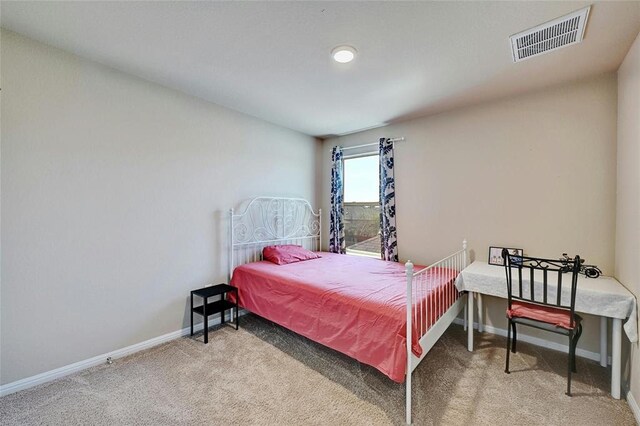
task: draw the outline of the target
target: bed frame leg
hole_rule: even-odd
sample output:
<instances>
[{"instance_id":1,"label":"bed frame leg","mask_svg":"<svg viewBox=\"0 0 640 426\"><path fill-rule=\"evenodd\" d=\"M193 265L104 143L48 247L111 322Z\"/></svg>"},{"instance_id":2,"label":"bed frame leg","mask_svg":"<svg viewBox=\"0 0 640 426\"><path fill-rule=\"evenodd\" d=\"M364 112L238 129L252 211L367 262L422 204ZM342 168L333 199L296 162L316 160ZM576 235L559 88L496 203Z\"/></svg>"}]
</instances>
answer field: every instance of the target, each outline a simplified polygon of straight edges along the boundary
<instances>
[{"instance_id":1,"label":"bed frame leg","mask_svg":"<svg viewBox=\"0 0 640 426\"><path fill-rule=\"evenodd\" d=\"M410 260L405 263L407 281L406 296L406 353L407 357L406 378L406 397L406 424L411 424L411 396L412 387L411 385L412 373L412 296L413 264Z\"/></svg>"},{"instance_id":2,"label":"bed frame leg","mask_svg":"<svg viewBox=\"0 0 640 426\"><path fill-rule=\"evenodd\" d=\"M406 385L406 425L410 425L412 420L411 415L411 380L412 372L408 371L410 372L407 372Z\"/></svg>"}]
</instances>

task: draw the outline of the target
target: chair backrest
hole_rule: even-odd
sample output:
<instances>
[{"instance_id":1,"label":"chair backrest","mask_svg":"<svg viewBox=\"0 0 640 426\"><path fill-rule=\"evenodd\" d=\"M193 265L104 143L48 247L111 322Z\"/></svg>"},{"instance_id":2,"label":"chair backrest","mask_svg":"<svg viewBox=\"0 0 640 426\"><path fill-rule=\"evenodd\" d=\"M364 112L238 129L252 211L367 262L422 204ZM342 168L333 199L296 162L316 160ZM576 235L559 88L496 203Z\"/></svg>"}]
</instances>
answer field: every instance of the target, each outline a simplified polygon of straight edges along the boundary
<instances>
[{"instance_id":1,"label":"chair backrest","mask_svg":"<svg viewBox=\"0 0 640 426\"><path fill-rule=\"evenodd\" d=\"M560 260L537 258L510 254L507 249L503 249L502 256L504 260L508 297L508 305L511 310L512 300L519 300L529 303L557 308L570 311L572 327L574 323L575 304L578 275L580 269L581 261L579 256L575 256L574 259ZM571 285L570 303L563 303L562 296L563 285ZM555 283L556 291L555 297L548 297L549 282ZM542 287L536 294L536 277L541 275L535 271L541 271L542 277ZM568 276L563 279L564 274Z\"/></svg>"}]
</instances>

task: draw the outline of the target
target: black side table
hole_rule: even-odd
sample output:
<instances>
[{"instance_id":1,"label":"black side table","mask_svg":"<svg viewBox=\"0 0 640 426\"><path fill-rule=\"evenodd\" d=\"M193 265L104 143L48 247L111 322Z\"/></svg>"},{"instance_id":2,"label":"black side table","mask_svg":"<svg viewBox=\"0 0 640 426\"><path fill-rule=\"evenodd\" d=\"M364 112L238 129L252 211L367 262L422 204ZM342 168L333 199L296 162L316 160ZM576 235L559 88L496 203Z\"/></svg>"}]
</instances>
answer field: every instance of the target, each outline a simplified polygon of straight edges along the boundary
<instances>
[{"instance_id":1,"label":"black side table","mask_svg":"<svg viewBox=\"0 0 640 426\"><path fill-rule=\"evenodd\" d=\"M204 322L204 343L208 344L208 316L221 312L221 323L224 324L225 320L224 316L226 310L235 309L235 323L236 331L238 328L238 292L237 288L226 284L220 284L213 286L191 291L191 336L194 336L193 319L193 312L203 316ZM203 299L203 304L195 307L193 303L194 295L199 296ZM226 299L226 294L230 292L235 292L235 304ZM222 296L218 301L208 302L208 298L214 296Z\"/></svg>"}]
</instances>

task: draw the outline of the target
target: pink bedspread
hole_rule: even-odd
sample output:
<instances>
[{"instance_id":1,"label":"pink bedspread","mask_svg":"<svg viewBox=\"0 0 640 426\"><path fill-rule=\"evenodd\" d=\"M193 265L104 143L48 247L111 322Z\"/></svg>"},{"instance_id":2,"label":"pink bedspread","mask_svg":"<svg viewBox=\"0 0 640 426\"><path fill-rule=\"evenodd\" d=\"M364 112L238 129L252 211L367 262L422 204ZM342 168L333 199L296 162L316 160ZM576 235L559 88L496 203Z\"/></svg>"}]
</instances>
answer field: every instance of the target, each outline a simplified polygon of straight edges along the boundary
<instances>
[{"instance_id":1,"label":"pink bedspread","mask_svg":"<svg viewBox=\"0 0 640 426\"><path fill-rule=\"evenodd\" d=\"M284 265L278 265L265 261L250 263L235 268L231 284L238 288L240 303L244 308L291 330L376 368L396 382L404 381L406 366L406 278L404 264L370 258L321 252L322 258ZM449 307L437 302L444 293L451 295L454 291L452 275L435 273L433 279L440 281L429 294L424 294L425 306L436 306L428 313L431 318L439 317ZM414 326L412 349L418 357L422 352Z\"/></svg>"}]
</instances>

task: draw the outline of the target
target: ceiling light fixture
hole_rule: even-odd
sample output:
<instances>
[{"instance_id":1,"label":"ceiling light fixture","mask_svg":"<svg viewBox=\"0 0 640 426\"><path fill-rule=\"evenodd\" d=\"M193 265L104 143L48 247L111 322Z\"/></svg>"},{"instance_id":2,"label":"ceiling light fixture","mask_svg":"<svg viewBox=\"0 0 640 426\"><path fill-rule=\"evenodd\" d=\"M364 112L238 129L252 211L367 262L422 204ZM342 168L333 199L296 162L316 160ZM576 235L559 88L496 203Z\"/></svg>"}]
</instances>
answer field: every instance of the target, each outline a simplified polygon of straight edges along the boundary
<instances>
[{"instance_id":1,"label":"ceiling light fixture","mask_svg":"<svg viewBox=\"0 0 640 426\"><path fill-rule=\"evenodd\" d=\"M339 46L333 49L331 53L332 58L337 62L342 63L347 63L352 61L355 57L356 53L356 49L350 46L344 45L343 46Z\"/></svg>"}]
</instances>

